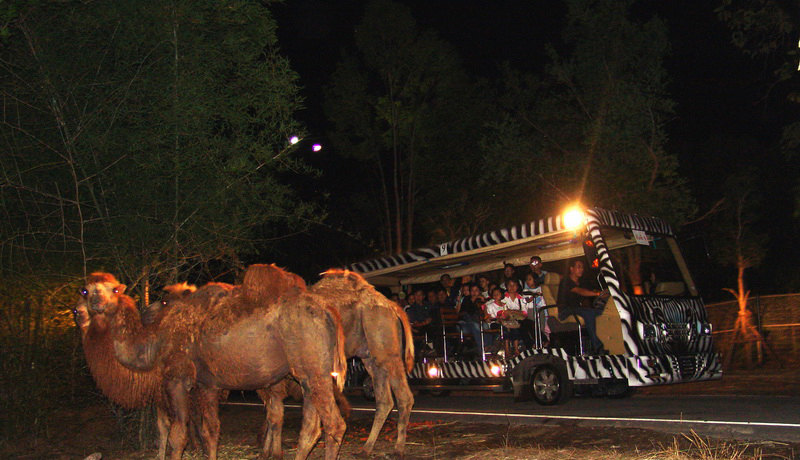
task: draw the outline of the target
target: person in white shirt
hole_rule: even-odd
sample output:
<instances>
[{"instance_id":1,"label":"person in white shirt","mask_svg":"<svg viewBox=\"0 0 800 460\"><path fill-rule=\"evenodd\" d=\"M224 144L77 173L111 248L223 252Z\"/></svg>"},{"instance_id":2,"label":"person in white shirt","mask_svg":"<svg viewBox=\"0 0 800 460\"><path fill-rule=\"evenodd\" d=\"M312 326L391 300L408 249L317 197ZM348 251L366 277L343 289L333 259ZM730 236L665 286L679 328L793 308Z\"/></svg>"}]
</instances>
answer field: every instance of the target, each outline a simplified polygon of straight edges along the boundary
<instances>
[{"instance_id":1,"label":"person in white shirt","mask_svg":"<svg viewBox=\"0 0 800 460\"><path fill-rule=\"evenodd\" d=\"M541 285L537 285L536 278L534 273L527 273L526 280L522 295L528 302L528 320L524 326L530 335L526 341L526 330L523 331L523 338L528 346L529 339L533 345L535 334L534 323L538 309L539 328L543 336L542 343L549 343L550 330L547 324L547 318L548 314L546 309L542 309L546 303L542 294Z\"/></svg>"},{"instance_id":2,"label":"person in white shirt","mask_svg":"<svg viewBox=\"0 0 800 460\"><path fill-rule=\"evenodd\" d=\"M519 311L523 318L516 318L518 325L516 328L510 327L505 328L506 333L505 337L512 342L515 355L518 350L519 342L522 338L526 342L526 346L533 346L527 342L532 338L524 336L529 334L523 334L523 323L527 318L529 307L529 302L518 292L519 288L518 282L514 278L506 280L507 291L502 300L504 307L507 312L514 311ZM529 325L524 329L530 329ZM510 316L508 313L506 316Z\"/></svg>"}]
</instances>

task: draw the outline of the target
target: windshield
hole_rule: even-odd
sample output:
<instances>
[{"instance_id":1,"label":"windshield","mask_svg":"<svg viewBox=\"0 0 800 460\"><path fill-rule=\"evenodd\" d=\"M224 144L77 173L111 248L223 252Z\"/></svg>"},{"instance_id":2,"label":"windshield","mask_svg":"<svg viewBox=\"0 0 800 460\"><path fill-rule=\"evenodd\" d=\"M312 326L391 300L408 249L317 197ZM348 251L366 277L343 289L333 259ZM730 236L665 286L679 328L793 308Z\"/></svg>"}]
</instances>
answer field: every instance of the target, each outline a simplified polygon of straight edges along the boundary
<instances>
[{"instance_id":1,"label":"windshield","mask_svg":"<svg viewBox=\"0 0 800 460\"><path fill-rule=\"evenodd\" d=\"M676 243L672 237L657 234L606 227L601 232L608 248L615 271L620 280L620 287L626 294L633 295L686 296L697 295Z\"/></svg>"}]
</instances>

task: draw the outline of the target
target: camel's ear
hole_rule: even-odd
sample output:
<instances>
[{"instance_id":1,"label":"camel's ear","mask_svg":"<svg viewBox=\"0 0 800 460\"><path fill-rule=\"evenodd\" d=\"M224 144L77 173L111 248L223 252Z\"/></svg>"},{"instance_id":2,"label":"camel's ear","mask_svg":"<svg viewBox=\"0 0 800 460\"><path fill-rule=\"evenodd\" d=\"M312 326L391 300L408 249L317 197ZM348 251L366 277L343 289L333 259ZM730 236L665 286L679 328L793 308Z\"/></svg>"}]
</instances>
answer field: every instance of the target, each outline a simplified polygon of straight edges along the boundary
<instances>
[{"instance_id":1,"label":"camel's ear","mask_svg":"<svg viewBox=\"0 0 800 460\"><path fill-rule=\"evenodd\" d=\"M125 284L119 284L117 287L117 293L120 294L124 294L127 287Z\"/></svg>"}]
</instances>

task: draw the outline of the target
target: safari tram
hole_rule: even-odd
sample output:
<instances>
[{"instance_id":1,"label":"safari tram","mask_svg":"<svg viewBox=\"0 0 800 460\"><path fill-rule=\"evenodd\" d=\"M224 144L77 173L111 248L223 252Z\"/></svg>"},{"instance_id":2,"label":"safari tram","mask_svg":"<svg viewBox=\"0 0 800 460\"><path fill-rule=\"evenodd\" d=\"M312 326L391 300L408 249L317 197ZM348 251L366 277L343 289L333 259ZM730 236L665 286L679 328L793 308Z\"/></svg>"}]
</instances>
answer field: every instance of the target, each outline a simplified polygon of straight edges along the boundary
<instances>
[{"instance_id":1,"label":"safari tram","mask_svg":"<svg viewBox=\"0 0 800 460\"><path fill-rule=\"evenodd\" d=\"M418 346L415 366L408 376L411 387L437 395L447 395L451 390L482 389L513 393L516 401L535 400L544 406L564 403L575 393L616 397L628 396L638 387L717 379L723 377L720 356L713 350L711 324L670 225L661 219L596 208L575 207L559 215L390 256L350 264L347 268L358 273L377 288L396 293L414 286L436 284L445 273L453 278L498 272L508 264L525 268L533 256L539 257L544 268L540 294L544 301L530 311L534 339L530 346L512 353L502 350L487 351L483 339L493 333L495 342L503 340L504 327L497 329L482 328L479 353L464 356L453 351L468 338L454 318L440 317L441 337L422 336L424 346ZM602 352L591 352L584 320L580 315L559 313L559 287L573 260L582 260L586 268L581 282L607 292L606 301L596 319L595 333L604 345ZM370 377L357 359L349 365L348 388L361 390L367 399L373 396Z\"/></svg>"}]
</instances>

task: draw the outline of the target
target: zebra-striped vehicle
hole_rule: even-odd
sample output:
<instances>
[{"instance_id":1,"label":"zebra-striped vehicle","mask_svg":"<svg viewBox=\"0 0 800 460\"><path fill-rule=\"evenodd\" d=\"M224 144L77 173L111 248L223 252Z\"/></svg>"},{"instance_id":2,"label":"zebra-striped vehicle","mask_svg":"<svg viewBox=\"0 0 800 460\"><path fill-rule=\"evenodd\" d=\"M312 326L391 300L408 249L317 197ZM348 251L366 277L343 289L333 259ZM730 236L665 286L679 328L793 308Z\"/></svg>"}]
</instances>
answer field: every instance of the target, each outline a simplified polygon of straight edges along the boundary
<instances>
[{"instance_id":1,"label":"zebra-striped vehicle","mask_svg":"<svg viewBox=\"0 0 800 460\"><path fill-rule=\"evenodd\" d=\"M541 287L546 306L532 312L546 316L550 339L535 320L535 345L512 357L482 353L469 359L447 353L447 337L438 356L418 352L417 364L408 376L413 387L443 393L449 390L469 386L512 391L518 400L533 398L543 405L564 402L576 391L624 397L635 387L722 378L719 355L712 348L711 327L703 304L669 225L660 219L593 208L575 209L561 215L391 256L351 264L348 268L361 274L373 285L397 291L403 286L437 282L445 272L454 278L502 269L505 262L525 266L533 255L540 256L548 273ZM611 294L597 320L597 334L608 352L594 355L586 353L580 318L574 315L559 322L557 298L560 281L568 262L577 258L583 259L588 268L586 276ZM361 366L354 362L349 380L354 385L369 385Z\"/></svg>"}]
</instances>

